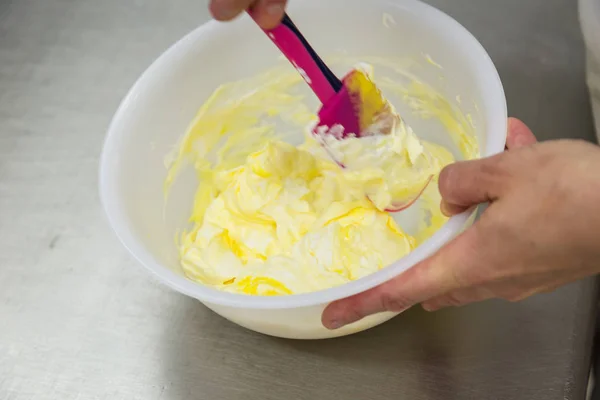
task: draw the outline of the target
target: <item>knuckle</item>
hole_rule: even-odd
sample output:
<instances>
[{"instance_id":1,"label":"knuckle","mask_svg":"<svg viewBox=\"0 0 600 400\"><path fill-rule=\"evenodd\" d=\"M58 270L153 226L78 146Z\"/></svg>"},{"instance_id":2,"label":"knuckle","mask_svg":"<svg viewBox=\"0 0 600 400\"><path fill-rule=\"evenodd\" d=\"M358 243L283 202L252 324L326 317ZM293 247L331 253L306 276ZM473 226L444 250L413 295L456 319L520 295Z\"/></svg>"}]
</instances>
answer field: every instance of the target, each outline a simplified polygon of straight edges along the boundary
<instances>
[{"instance_id":1,"label":"knuckle","mask_svg":"<svg viewBox=\"0 0 600 400\"><path fill-rule=\"evenodd\" d=\"M346 314L344 318L347 322L351 323L360 320L366 316L362 311L362 308L361 308L357 306L351 306L353 307L349 307L346 311Z\"/></svg>"},{"instance_id":2,"label":"knuckle","mask_svg":"<svg viewBox=\"0 0 600 400\"><path fill-rule=\"evenodd\" d=\"M469 232L464 234L463 240L460 241L460 247L456 248L460 256L453 264L446 266L446 273L451 281L451 285L450 290L454 290L468 287L486 280L487 278L485 269L481 268L482 263L485 264L484 258L485 254L481 249L485 249L484 244L480 243L480 235L478 232L478 226L472 226Z\"/></svg>"},{"instance_id":3,"label":"knuckle","mask_svg":"<svg viewBox=\"0 0 600 400\"><path fill-rule=\"evenodd\" d=\"M422 308L427 311L435 311L439 309L438 303L434 300L428 300L428 301L421 303Z\"/></svg>"},{"instance_id":4,"label":"knuckle","mask_svg":"<svg viewBox=\"0 0 600 400\"><path fill-rule=\"evenodd\" d=\"M491 199L496 198L498 193L502 190L502 185L508 173L507 165L504 163L505 159L502 154L498 157L486 159L479 163L478 167L477 182L476 184L483 187L484 186L489 189L487 195Z\"/></svg>"},{"instance_id":5,"label":"knuckle","mask_svg":"<svg viewBox=\"0 0 600 400\"><path fill-rule=\"evenodd\" d=\"M388 311L396 312L400 312L412 306L413 302L409 299L401 295L393 293L388 292L384 292L381 296L381 308Z\"/></svg>"},{"instance_id":6,"label":"knuckle","mask_svg":"<svg viewBox=\"0 0 600 400\"><path fill-rule=\"evenodd\" d=\"M457 307L463 305L464 303L460 297L457 293L449 293L449 294L445 296L444 302L448 305Z\"/></svg>"}]
</instances>

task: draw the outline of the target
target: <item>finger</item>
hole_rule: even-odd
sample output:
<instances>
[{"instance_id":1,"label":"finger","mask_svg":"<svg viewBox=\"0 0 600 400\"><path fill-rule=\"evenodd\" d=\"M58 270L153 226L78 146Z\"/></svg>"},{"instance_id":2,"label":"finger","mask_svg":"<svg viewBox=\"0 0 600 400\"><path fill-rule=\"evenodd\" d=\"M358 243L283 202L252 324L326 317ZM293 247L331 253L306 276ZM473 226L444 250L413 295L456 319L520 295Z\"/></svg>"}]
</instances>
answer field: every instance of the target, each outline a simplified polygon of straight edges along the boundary
<instances>
[{"instance_id":1,"label":"finger","mask_svg":"<svg viewBox=\"0 0 600 400\"><path fill-rule=\"evenodd\" d=\"M503 191L505 174L500 165L501 158L506 155L501 154L491 157L477 160L463 161L452 164L447 166L441 171L438 184L440 193L445 203L450 204L457 207L446 208L448 211L464 209L481 203L496 200Z\"/></svg>"},{"instance_id":2,"label":"finger","mask_svg":"<svg viewBox=\"0 0 600 400\"><path fill-rule=\"evenodd\" d=\"M531 145L537 143L537 139L531 130L523 122L518 119L514 118L508 118L508 129L506 142L506 146L508 150Z\"/></svg>"},{"instance_id":3,"label":"finger","mask_svg":"<svg viewBox=\"0 0 600 400\"><path fill-rule=\"evenodd\" d=\"M248 8L255 3L255 0L211 0L209 7L211 13L216 20L223 21L228 21L233 19Z\"/></svg>"},{"instance_id":4,"label":"finger","mask_svg":"<svg viewBox=\"0 0 600 400\"><path fill-rule=\"evenodd\" d=\"M474 254L481 248L478 230L478 224L475 224L445 246L428 259L412 267L397 277L377 287L347 298L332 303L323 311L322 322L327 329L335 329L357 321L369 315L384 311L401 312L419 303L465 286L470 286L469 282L461 278L461 271L468 267L476 260L481 261L481 257Z\"/></svg>"},{"instance_id":5,"label":"finger","mask_svg":"<svg viewBox=\"0 0 600 400\"><path fill-rule=\"evenodd\" d=\"M483 159L459 162L450 165L443 169L439 178L439 189L443 199L441 210L447 216L456 215L475 205L496 199L500 193L503 186L501 185L503 176L502 170L498 166L503 155L499 155ZM531 130L521 121L515 118L509 118L506 145L508 149L513 149L534 144L538 142Z\"/></svg>"},{"instance_id":6,"label":"finger","mask_svg":"<svg viewBox=\"0 0 600 400\"><path fill-rule=\"evenodd\" d=\"M256 22L264 29L271 29L276 27L281 21L284 15L287 0L258 0L252 7L252 15Z\"/></svg>"},{"instance_id":7,"label":"finger","mask_svg":"<svg viewBox=\"0 0 600 400\"><path fill-rule=\"evenodd\" d=\"M422 303L422 307L427 311L436 311L443 308L450 307L458 307L496 297L494 293L483 287L474 287L472 288L462 289L447 293L443 295L426 301Z\"/></svg>"}]
</instances>

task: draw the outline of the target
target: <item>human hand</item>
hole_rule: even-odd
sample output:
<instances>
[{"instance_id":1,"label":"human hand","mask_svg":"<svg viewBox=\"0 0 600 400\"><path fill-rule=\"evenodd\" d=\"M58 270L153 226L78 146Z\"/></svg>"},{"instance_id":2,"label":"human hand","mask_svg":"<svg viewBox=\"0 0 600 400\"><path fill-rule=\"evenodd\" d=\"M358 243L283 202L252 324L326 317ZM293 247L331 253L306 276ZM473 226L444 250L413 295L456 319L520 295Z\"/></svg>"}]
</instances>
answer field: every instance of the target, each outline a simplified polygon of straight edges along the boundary
<instances>
[{"instance_id":1,"label":"human hand","mask_svg":"<svg viewBox=\"0 0 600 400\"><path fill-rule=\"evenodd\" d=\"M276 27L282 19L285 11L287 0L211 0L209 8L214 18L220 21L228 21L233 19L246 10L251 9L253 17L262 28L269 29Z\"/></svg>"},{"instance_id":2,"label":"human hand","mask_svg":"<svg viewBox=\"0 0 600 400\"><path fill-rule=\"evenodd\" d=\"M440 175L439 186L442 197L442 211L449 216L461 212L474 205L486 202L491 203L475 223L432 256L382 285L351 297L331 303L323 312L322 321L328 329L335 329L375 313L386 311L400 312L419 303L427 310L431 311L450 306L459 306L491 298L500 298L512 301L518 301L537 293L548 292L570 282L600 272L600 177L600 147L582 141L564 140L537 143L533 134L520 120L510 119L506 152L489 158L455 163L445 168Z\"/></svg>"}]
</instances>

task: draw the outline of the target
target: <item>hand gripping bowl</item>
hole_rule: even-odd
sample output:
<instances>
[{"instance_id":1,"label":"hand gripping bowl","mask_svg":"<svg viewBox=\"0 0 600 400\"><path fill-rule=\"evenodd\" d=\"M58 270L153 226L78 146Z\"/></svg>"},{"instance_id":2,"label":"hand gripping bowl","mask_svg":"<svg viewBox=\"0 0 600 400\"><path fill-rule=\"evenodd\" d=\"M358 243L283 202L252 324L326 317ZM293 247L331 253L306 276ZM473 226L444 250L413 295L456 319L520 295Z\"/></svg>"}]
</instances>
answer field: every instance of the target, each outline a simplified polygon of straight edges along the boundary
<instances>
[{"instance_id":1,"label":"hand gripping bowl","mask_svg":"<svg viewBox=\"0 0 600 400\"><path fill-rule=\"evenodd\" d=\"M444 226L407 256L371 275L341 286L313 293L274 297L255 297L221 292L186 279L181 270L174 238L186 226L197 182L193 171L185 171L172 189L165 209L163 185L167 172L163 160L184 132L200 106L219 84L254 75L279 62L279 53L247 16L232 23L222 24L212 21L193 31L160 56L137 81L118 109L109 129L101 158L100 175L100 194L109 222L124 245L155 277L175 290L197 299L218 314L246 328L273 336L302 339L320 339L346 335L364 330L382 323L393 317L392 313L378 314L336 331L327 331L320 323L321 312L328 303L372 288L401 273L433 253L471 223L474 210L453 217ZM340 52L359 59L363 55L376 56L421 57L426 53L431 65L416 73L419 79L427 83L471 114L481 156L489 156L504 150L507 112L503 89L495 67L484 49L468 31L450 17L426 4L413 0L297 0L291 2L289 13L319 52L326 56ZM443 142L445 133L440 125L412 116L408 122L418 134L425 131L429 140ZM438 62L444 69L433 67Z\"/></svg>"}]
</instances>

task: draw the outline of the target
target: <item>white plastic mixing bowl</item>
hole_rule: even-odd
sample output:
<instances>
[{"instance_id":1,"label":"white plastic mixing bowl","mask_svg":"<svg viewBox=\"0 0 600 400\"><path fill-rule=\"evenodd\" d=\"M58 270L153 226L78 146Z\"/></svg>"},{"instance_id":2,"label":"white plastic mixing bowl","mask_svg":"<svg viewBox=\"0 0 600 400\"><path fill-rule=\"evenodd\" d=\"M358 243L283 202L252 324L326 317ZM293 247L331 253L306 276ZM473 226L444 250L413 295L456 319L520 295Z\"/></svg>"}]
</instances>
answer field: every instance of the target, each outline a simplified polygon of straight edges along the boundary
<instances>
[{"instance_id":1,"label":"white plastic mixing bowl","mask_svg":"<svg viewBox=\"0 0 600 400\"><path fill-rule=\"evenodd\" d=\"M226 25L211 21L193 31L158 58L136 83L123 101L110 126L101 159L100 176L101 198L111 225L122 242L135 257L162 282L182 293L195 298L217 313L242 326L266 334L290 338L313 339L340 336L364 330L384 322L394 315L390 313L376 315L336 331L329 331L321 326L321 312L328 303L372 288L392 278L433 253L469 224L471 213L465 213L454 217L429 239L407 256L379 272L345 285L318 292L280 297L254 297L221 292L186 279L181 270L174 238L186 225L197 183L193 171L183 174L171 191L166 214L163 187L166 174L164 158L184 132L200 106L219 84L253 75L272 66L279 56L275 48L247 17ZM488 156L502 151L505 143L507 113L503 89L495 67L484 49L468 31L450 17L426 4L413 0L292 0L289 13L318 51L326 56L341 51L354 55L417 57L426 54L443 66L443 70L433 68L419 77L450 99L461 98L461 104L475 109L472 114L482 156ZM417 133L427 130L429 122L408 119Z\"/></svg>"}]
</instances>

